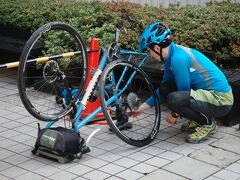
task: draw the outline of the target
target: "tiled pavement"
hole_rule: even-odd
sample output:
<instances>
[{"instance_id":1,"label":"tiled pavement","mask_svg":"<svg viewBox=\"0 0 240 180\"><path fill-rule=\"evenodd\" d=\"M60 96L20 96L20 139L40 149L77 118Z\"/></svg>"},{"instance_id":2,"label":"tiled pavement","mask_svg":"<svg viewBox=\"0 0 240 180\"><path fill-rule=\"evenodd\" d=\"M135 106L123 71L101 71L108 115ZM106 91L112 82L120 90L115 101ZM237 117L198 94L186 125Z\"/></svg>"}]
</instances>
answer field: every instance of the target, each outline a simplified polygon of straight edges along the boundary
<instances>
[{"instance_id":1,"label":"tiled pavement","mask_svg":"<svg viewBox=\"0 0 240 180\"><path fill-rule=\"evenodd\" d=\"M53 161L32 155L31 150L35 142L37 131L37 120L28 114L24 108L19 98L16 83L16 70L1 70L0 75L0 160L0 180L11 179L25 180L52 179L63 180L74 179L79 180L92 179L96 180L107 179L128 179L126 180L137 179L151 180L158 179L168 180L197 179L204 179L213 180L226 179L231 180L236 179L240 179L240 132L238 126L232 127L226 127L219 125L217 132L208 140L204 143L195 145L186 143L184 139L186 134L180 131L180 126L187 120L183 119L173 126L169 126L164 120L168 111L166 107L162 106L162 119L161 130L155 141L148 146L141 148L132 147L122 142L113 134L111 134L106 126L90 125L85 127L81 130L81 134L85 139L95 129L99 127L102 129L93 139L90 143L92 150L89 154L83 155L82 159L65 164L60 164ZM45 125L41 122L41 126Z\"/></svg>"}]
</instances>

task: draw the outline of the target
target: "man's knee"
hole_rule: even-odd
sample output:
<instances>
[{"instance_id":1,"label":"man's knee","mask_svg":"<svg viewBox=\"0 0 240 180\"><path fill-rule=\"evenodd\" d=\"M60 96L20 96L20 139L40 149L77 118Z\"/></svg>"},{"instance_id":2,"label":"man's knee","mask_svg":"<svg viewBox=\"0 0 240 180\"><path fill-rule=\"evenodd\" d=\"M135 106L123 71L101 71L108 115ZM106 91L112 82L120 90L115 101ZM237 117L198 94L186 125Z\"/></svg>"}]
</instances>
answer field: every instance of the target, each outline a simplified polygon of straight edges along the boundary
<instances>
[{"instance_id":1,"label":"man's knee","mask_svg":"<svg viewBox=\"0 0 240 180\"><path fill-rule=\"evenodd\" d=\"M189 105L190 99L189 92L185 91L177 91L169 93L167 97L167 101L168 107L172 109L176 109L178 107Z\"/></svg>"},{"instance_id":2,"label":"man's knee","mask_svg":"<svg viewBox=\"0 0 240 180\"><path fill-rule=\"evenodd\" d=\"M169 108L175 109L176 108L176 104L178 104L175 102L179 100L176 99L179 97L177 93L178 92L171 92L173 93L168 94L167 99L167 103Z\"/></svg>"}]
</instances>

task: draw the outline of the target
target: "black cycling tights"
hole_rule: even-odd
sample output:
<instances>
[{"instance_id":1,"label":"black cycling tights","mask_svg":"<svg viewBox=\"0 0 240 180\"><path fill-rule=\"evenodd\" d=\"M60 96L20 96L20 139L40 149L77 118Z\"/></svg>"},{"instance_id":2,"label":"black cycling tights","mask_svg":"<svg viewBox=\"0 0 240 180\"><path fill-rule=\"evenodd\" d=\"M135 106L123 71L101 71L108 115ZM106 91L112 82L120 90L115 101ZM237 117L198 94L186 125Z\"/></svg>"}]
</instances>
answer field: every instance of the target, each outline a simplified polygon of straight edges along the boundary
<instances>
[{"instance_id":1,"label":"black cycling tights","mask_svg":"<svg viewBox=\"0 0 240 180\"><path fill-rule=\"evenodd\" d=\"M195 100L195 99L190 96L190 91L177 91L177 88L174 82L165 82L167 83L162 83L160 86L160 93L163 97L167 97L167 100L168 108L177 113L183 117L196 121L198 124L203 125L210 123L211 123L210 119L214 117L218 117L223 116L230 110L225 106L215 106L211 104L204 102Z\"/></svg>"}]
</instances>

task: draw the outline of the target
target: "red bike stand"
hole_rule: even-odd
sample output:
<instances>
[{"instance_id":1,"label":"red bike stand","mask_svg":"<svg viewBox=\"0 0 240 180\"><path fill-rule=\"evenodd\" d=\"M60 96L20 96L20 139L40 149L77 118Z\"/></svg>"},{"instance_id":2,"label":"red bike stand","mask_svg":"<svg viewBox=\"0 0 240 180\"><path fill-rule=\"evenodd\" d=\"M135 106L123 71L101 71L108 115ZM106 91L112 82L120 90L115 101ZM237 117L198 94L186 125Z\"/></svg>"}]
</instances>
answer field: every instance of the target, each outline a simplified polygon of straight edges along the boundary
<instances>
[{"instance_id":1,"label":"red bike stand","mask_svg":"<svg viewBox=\"0 0 240 180\"><path fill-rule=\"evenodd\" d=\"M92 38L90 42L90 51L88 55L88 75L87 77L86 88L89 83L94 72L98 67L99 64L100 54L98 39L96 38ZM100 98L98 97L95 102L88 101L86 108L83 112L82 115L83 118L87 116L100 106ZM92 119L91 123L102 124L107 124L103 113L102 112L98 114L97 114L93 120Z\"/></svg>"}]
</instances>

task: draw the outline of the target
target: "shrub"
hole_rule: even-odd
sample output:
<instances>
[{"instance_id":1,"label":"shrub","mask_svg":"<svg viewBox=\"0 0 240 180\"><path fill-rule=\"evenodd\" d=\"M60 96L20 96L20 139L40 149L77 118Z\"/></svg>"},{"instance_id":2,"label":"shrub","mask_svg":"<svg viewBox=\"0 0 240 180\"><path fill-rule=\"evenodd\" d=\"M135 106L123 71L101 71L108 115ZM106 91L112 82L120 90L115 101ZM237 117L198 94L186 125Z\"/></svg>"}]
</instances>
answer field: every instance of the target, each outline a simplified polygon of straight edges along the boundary
<instances>
[{"instance_id":1,"label":"shrub","mask_svg":"<svg viewBox=\"0 0 240 180\"><path fill-rule=\"evenodd\" d=\"M0 24L30 29L32 32L45 23L52 21L63 21L68 23L77 28L84 40L88 43L91 37L95 37L99 38L101 46L107 46L113 40L114 36L115 25L121 20L129 32L128 36L121 36L120 40L123 48L136 50L139 37L143 29L150 23L155 21L159 21L167 25L174 33L174 42L192 47L202 51L205 50L217 52L217 59L227 59L232 56L239 57L240 53L240 5L227 3L215 4L210 4L206 7L187 7L183 8L173 7L166 9L162 9L146 6L141 6L137 4L124 2L116 3L103 3L97 2L89 3L70 0L28 0L28 3L24 0L13 1L11 0L0 0Z\"/></svg>"}]
</instances>

